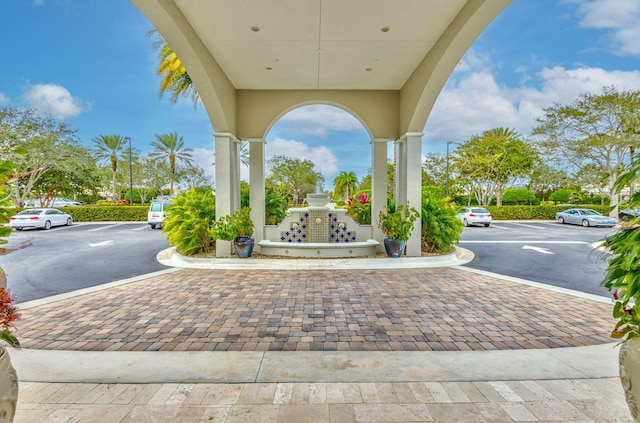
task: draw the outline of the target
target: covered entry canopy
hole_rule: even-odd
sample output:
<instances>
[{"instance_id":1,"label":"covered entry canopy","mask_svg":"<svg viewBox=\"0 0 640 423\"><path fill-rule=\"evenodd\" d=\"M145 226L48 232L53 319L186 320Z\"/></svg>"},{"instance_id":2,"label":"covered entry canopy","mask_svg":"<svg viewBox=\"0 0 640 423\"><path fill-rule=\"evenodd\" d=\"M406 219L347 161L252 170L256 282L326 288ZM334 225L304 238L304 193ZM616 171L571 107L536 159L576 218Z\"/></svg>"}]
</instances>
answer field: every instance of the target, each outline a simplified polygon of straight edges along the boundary
<instances>
[{"instance_id":1,"label":"covered entry canopy","mask_svg":"<svg viewBox=\"0 0 640 423\"><path fill-rule=\"evenodd\" d=\"M511 0L132 0L172 47L183 63L196 86L216 133L217 213L221 215L230 213L238 205L236 140L251 140L251 201L257 228L264 221L259 192L264 186L263 147L261 142L274 122L289 110L304 104L333 104L350 112L363 123L373 142L373 181L374 217L382 206L386 187L386 141L399 141L398 202L420 203L420 165L422 132L434 103L448 77L460 59L484 28L509 4ZM419 227L407 246L409 255L419 255Z\"/></svg>"}]
</instances>

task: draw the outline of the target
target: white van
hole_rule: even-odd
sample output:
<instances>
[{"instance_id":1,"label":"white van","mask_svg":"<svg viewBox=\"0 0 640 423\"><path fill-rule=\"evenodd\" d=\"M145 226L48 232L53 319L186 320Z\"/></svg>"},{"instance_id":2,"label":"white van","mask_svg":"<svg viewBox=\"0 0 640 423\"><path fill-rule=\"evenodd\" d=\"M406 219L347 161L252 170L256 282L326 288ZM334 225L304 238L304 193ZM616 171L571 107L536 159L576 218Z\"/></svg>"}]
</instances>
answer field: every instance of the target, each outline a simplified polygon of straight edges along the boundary
<instances>
[{"instance_id":1,"label":"white van","mask_svg":"<svg viewBox=\"0 0 640 423\"><path fill-rule=\"evenodd\" d=\"M151 202L148 211L148 223L152 229L160 228L164 220L166 214L166 210L172 205L172 202L168 200L155 200Z\"/></svg>"}]
</instances>

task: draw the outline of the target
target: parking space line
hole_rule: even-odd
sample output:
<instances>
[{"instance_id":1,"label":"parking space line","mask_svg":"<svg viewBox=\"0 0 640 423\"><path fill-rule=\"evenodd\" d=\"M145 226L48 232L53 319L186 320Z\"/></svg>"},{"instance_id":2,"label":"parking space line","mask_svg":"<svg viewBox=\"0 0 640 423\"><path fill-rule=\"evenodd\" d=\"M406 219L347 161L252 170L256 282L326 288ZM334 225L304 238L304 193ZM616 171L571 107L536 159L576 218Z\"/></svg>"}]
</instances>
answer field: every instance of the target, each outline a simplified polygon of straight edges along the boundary
<instances>
[{"instance_id":1,"label":"parking space line","mask_svg":"<svg viewBox=\"0 0 640 423\"><path fill-rule=\"evenodd\" d=\"M466 240L462 240L458 243L472 243L487 244L491 243L508 244L529 244L533 243L538 244L586 244L591 245L591 242L581 241L565 241L543 240Z\"/></svg>"},{"instance_id":2,"label":"parking space line","mask_svg":"<svg viewBox=\"0 0 640 423\"><path fill-rule=\"evenodd\" d=\"M539 225L532 225L528 224L511 222L511 224L519 226L531 228L538 229L543 229L545 230L548 229Z\"/></svg>"},{"instance_id":3,"label":"parking space line","mask_svg":"<svg viewBox=\"0 0 640 423\"><path fill-rule=\"evenodd\" d=\"M143 226L134 228L134 229L131 230L135 231L139 231L147 229L149 229L147 224Z\"/></svg>"},{"instance_id":4,"label":"parking space line","mask_svg":"<svg viewBox=\"0 0 640 423\"><path fill-rule=\"evenodd\" d=\"M117 223L113 223L115 224L110 224L96 228L87 230L87 232L89 232L100 231L117 225Z\"/></svg>"}]
</instances>

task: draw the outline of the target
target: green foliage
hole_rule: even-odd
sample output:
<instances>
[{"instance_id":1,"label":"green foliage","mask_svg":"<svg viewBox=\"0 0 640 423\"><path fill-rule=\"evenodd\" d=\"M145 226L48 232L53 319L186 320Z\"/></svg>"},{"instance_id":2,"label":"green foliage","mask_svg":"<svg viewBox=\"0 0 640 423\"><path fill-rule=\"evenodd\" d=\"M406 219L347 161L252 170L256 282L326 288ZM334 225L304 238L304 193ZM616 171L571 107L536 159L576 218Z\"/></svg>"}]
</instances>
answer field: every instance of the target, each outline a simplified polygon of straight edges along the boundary
<instances>
[{"instance_id":1,"label":"green foliage","mask_svg":"<svg viewBox=\"0 0 640 423\"><path fill-rule=\"evenodd\" d=\"M527 189L519 188L514 188L505 190L502 201L503 201L503 205L512 205L510 204L519 205L531 205L538 204L539 201L533 192Z\"/></svg>"},{"instance_id":2,"label":"green foliage","mask_svg":"<svg viewBox=\"0 0 640 423\"><path fill-rule=\"evenodd\" d=\"M372 213L371 208L370 196L368 192L371 190L367 190L358 193L348 204L348 209L347 214L351 217L358 223L362 225L370 225L372 217L371 218Z\"/></svg>"},{"instance_id":3,"label":"green foliage","mask_svg":"<svg viewBox=\"0 0 640 423\"><path fill-rule=\"evenodd\" d=\"M494 220L526 220L530 219L553 220L555 219L555 213L568 209L569 207L565 206L545 205L541 205L537 206L485 206L491 213ZM606 206L596 206L588 204L580 206L576 204L576 207L581 207L593 209L605 215L608 215L610 209Z\"/></svg>"},{"instance_id":4,"label":"green foliage","mask_svg":"<svg viewBox=\"0 0 640 423\"><path fill-rule=\"evenodd\" d=\"M346 202L349 197L356 189L356 185L358 181L356 174L352 171L350 172L342 171L333 181L334 185L333 196L336 200L342 197Z\"/></svg>"},{"instance_id":5,"label":"green foliage","mask_svg":"<svg viewBox=\"0 0 640 423\"><path fill-rule=\"evenodd\" d=\"M201 252L207 253L216 247L212 235L211 228L215 221L215 198L210 191L201 191L194 189L190 190L178 196L173 200L173 204L163 223L162 229L171 245L175 245L179 253L187 255L193 255Z\"/></svg>"},{"instance_id":6,"label":"green foliage","mask_svg":"<svg viewBox=\"0 0 640 423\"><path fill-rule=\"evenodd\" d=\"M325 182L321 174L315 171L315 166L312 161L296 159L280 155L272 157L268 163L271 175L266 181L266 186L272 190L287 201L293 203L294 207L300 205L308 193L313 193L320 182Z\"/></svg>"},{"instance_id":7,"label":"green foliage","mask_svg":"<svg viewBox=\"0 0 640 423\"><path fill-rule=\"evenodd\" d=\"M552 201L556 203L569 203L572 197L572 190L566 189L559 189L551 193L549 197L549 201Z\"/></svg>"},{"instance_id":8,"label":"green foliage","mask_svg":"<svg viewBox=\"0 0 640 423\"><path fill-rule=\"evenodd\" d=\"M103 206L85 206L63 207L59 209L72 216L74 222L119 221L147 221L148 206L132 206L124 205L120 206L108 205Z\"/></svg>"},{"instance_id":9,"label":"green foliage","mask_svg":"<svg viewBox=\"0 0 640 423\"><path fill-rule=\"evenodd\" d=\"M421 218L422 224L421 244L422 251L429 253L448 253L451 249L454 243L459 242L464 227L462 223L456 216L456 207L450 204L448 199L430 195L423 191L422 206L422 214Z\"/></svg>"},{"instance_id":10,"label":"green foliage","mask_svg":"<svg viewBox=\"0 0 640 423\"><path fill-rule=\"evenodd\" d=\"M251 208L247 207L242 207L234 212L232 215L226 215L219 218L213 225L211 231L214 238L228 241L232 241L237 238L242 237L251 237L253 234L254 224L250 217Z\"/></svg>"},{"instance_id":11,"label":"green foliage","mask_svg":"<svg viewBox=\"0 0 640 423\"><path fill-rule=\"evenodd\" d=\"M380 213L378 217L378 226L386 236L392 239L403 241L407 241L414 227L414 222L420 216L417 210L407 204L406 206L401 204L396 206L394 211L388 206L383 210Z\"/></svg>"},{"instance_id":12,"label":"green foliage","mask_svg":"<svg viewBox=\"0 0 640 423\"><path fill-rule=\"evenodd\" d=\"M618 320L611 334L612 338L630 338L640 335L640 229L637 220L623 228L606 239L604 245L612 254L602 285L610 291L616 291L618 297L613 308L613 317ZM636 205L640 205L639 201Z\"/></svg>"},{"instance_id":13,"label":"green foliage","mask_svg":"<svg viewBox=\"0 0 640 423\"><path fill-rule=\"evenodd\" d=\"M268 225L276 225L282 221L286 216L286 207L287 205L285 200L270 189L267 189L265 195L265 223Z\"/></svg>"},{"instance_id":14,"label":"green foliage","mask_svg":"<svg viewBox=\"0 0 640 423\"><path fill-rule=\"evenodd\" d=\"M422 194L423 198L426 196L435 198L440 199L444 198L446 196L444 190L439 187L435 186L422 186Z\"/></svg>"},{"instance_id":15,"label":"green foliage","mask_svg":"<svg viewBox=\"0 0 640 423\"><path fill-rule=\"evenodd\" d=\"M489 205L494 193L500 206L503 189L515 180L530 173L536 162L538 154L534 148L520 139L518 134L508 128L494 128L472 138L458 147L453 157L453 164L461 179L467 181L468 188L472 189L480 204Z\"/></svg>"}]
</instances>

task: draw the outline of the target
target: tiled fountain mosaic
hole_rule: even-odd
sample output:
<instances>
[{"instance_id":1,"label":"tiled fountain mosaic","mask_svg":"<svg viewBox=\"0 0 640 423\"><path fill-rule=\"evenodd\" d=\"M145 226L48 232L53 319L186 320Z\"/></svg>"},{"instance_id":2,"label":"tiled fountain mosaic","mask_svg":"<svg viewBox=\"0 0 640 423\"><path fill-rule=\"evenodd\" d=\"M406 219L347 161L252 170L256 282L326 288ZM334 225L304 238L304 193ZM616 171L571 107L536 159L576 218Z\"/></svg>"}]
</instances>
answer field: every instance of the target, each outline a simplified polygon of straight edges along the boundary
<instances>
[{"instance_id":1,"label":"tiled fountain mosaic","mask_svg":"<svg viewBox=\"0 0 640 423\"><path fill-rule=\"evenodd\" d=\"M280 232L280 241L291 243L343 243L356 242L356 232L348 229L347 222L339 221L339 215L331 210L323 209L317 210L313 208L303 212L299 212L297 218L293 220L288 229Z\"/></svg>"}]
</instances>

